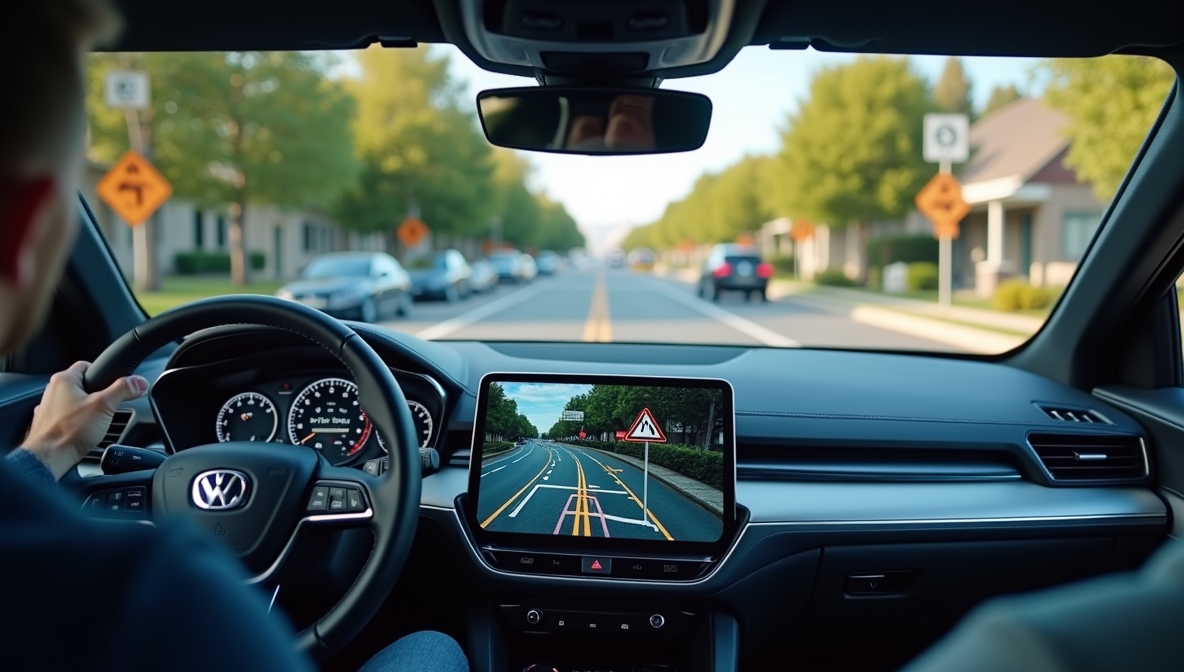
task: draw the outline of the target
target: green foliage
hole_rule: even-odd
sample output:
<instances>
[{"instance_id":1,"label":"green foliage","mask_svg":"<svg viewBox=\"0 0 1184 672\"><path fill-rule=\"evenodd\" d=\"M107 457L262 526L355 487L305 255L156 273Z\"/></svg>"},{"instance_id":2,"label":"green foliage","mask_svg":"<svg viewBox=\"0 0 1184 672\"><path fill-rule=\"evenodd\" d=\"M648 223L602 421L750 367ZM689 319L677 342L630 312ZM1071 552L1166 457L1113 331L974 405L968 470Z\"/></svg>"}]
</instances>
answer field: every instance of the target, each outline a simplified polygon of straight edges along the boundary
<instances>
[{"instance_id":1,"label":"green foliage","mask_svg":"<svg viewBox=\"0 0 1184 672\"><path fill-rule=\"evenodd\" d=\"M813 279L816 284L828 286L843 287L853 287L857 285L856 281L850 278L841 269L827 269L815 275Z\"/></svg>"},{"instance_id":2,"label":"green foliage","mask_svg":"<svg viewBox=\"0 0 1184 672\"><path fill-rule=\"evenodd\" d=\"M875 267L882 267L895 262L902 262L909 263L919 261L926 261L935 263L938 261L939 245L938 241L930 235L917 235L915 236L900 236L870 240L867 247L868 251L867 259L870 266Z\"/></svg>"},{"instance_id":3,"label":"green foliage","mask_svg":"<svg viewBox=\"0 0 1184 672\"><path fill-rule=\"evenodd\" d=\"M882 269L879 267L869 267L866 280L866 287L870 289L877 290L882 289Z\"/></svg>"},{"instance_id":4,"label":"green foliage","mask_svg":"<svg viewBox=\"0 0 1184 672\"><path fill-rule=\"evenodd\" d=\"M997 85L992 89L987 102L982 111L980 116L984 116L995 110L1021 98L1021 93L1015 84Z\"/></svg>"},{"instance_id":5,"label":"green foliage","mask_svg":"<svg viewBox=\"0 0 1184 672\"><path fill-rule=\"evenodd\" d=\"M972 85L965 73L961 59L952 56L947 58L944 68L934 88L933 95L936 106L941 112L956 113L961 113L973 116L972 93Z\"/></svg>"},{"instance_id":6,"label":"green foliage","mask_svg":"<svg viewBox=\"0 0 1184 672\"><path fill-rule=\"evenodd\" d=\"M1138 150L1159 113L1175 79L1172 68L1158 59L1139 56L1112 55L1099 58L1081 59L1053 59L1043 63L1042 72L1049 78L1043 99L1047 104L1065 113L1071 119L1066 133L1072 143L1064 163L1076 171L1080 180L1092 184L1095 195L1103 202L1111 199L1128 170Z\"/></svg>"},{"instance_id":7,"label":"green foliage","mask_svg":"<svg viewBox=\"0 0 1184 672\"><path fill-rule=\"evenodd\" d=\"M1053 292L1046 288L1032 286L1020 280L1008 280L1003 282L997 287L992 300L992 307L996 310L1010 312L1014 312L1022 310L1040 310L1049 306L1054 296Z\"/></svg>"},{"instance_id":8,"label":"green foliage","mask_svg":"<svg viewBox=\"0 0 1184 672\"><path fill-rule=\"evenodd\" d=\"M177 253L174 258L174 272L180 275L218 274L230 273L231 268L231 258L229 253L223 252L192 251ZM250 268L256 271L263 270L266 266L266 253L259 251L251 251L248 256Z\"/></svg>"},{"instance_id":9,"label":"green foliage","mask_svg":"<svg viewBox=\"0 0 1184 672\"><path fill-rule=\"evenodd\" d=\"M648 408L663 426L664 430L669 436L676 427L680 434L694 438L702 447L713 445L712 437L723 428L723 414L721 393L717 390L692 388L650 387L595 385L588 393L573 397L565 405L565 410L584 410L584 420L580 422L558 421L545 433L548 438L561 439L577 435L582 428L589 436L628 430L643 408Z\"/></svg>"},{"instance_id":10,"label":"green foliage","mask_svg":"<svg viewBox=\"0 0 1184 672\"><path fill-rule=\"evenodd\" d=\"M246 226L240 216L248 203L266 203L289 209L328 205L357 174L348 123L354 112L353 100L339 85L324 78L327 61L301 52L211 52L189 53L160 52L134 55L94 54L88 62L88 109L92 159L111 163L128 148L128 128L122 111L108 109L103 103L103 79L107 70L131 67L148 72L152 84L151 107L142 113L155 167L172 183L175 193L204 207L230 205L232 228ZM231 257L243 260L243 276L235 279L241 285L245 280L246 255L240 244L245 237L231 234Z\"/></svg>"},{"instance_id":11,"label":"green foliage","mask_svg":"<svg viewBox=\"0 0 1184 672\"><path fill-rule=\"evenodd\" d=\"M937 264L930 262L913 262L908 265L906 272L906 288L910 291L917 291L934 290L938 289L939 279L939 273Z\"/></svg>"},{"instance_id":12,"label":"green foliage","mask_svg":"<svg viewBox=\"0 0 1184 672\"><path fill-rule=\"evenodd\" d=\"M772 265L778 274L791 275L795 272L794 259L793 255L782 255L778 254L769 257L767 261Z\"/></svg>"},{"instance_id":13,"label":"green foliage","mask_svg":"<svg viewBox=\"0 0 1184 672\"><path fill-rule=\"evenodd\" d=\"M485 424L486 438L491 438L493 443L500 443L507 439L534 438L539 436L538 431L529 421L526 416L518 412L516 401L507 397L501 385L493 382L489 388L489 392L486 409Z\"/></svg>"},{"instance_id":14,"label":"green foliage","mask_svg":"<svg viewBox=\"0 0 1184 672\"><path fill-rule=\"evenodd\" d=\"M705 451L699 447L674 444L649 444L649 460L653 464L667 468L717 489L723 489L723 453L718 451ZM618 442L613 449L616 453L639 459L644 459L644 445L635 443Z\"/></svg>"},{"instance_id":15,"label":"green foliage","mask_svg":"<svg viewBox=\"0 0 1184 672\"><path fill-rule=\"evenodd\" d=\"M482 447L482 456L487 457L512 450L516 444L512 442L485 442Z\"/></svg>"},{"instance_id":16,"label":"green foliage","mask_svg":"<svg viewBox=\"0 0 1184 672\"><path fill-rule=\"evenodd\" d=\"M934 167L923 162L921 152L923 115L932 109L925 81L912 70L907 59L882 56L860 57L850 64L824 68L812 79L809 96L789 118L776 168L775 211L843 228L851 221L862 222L899 218L907 212L917 191L934 172Z\"/></svg>"}]
</instances>

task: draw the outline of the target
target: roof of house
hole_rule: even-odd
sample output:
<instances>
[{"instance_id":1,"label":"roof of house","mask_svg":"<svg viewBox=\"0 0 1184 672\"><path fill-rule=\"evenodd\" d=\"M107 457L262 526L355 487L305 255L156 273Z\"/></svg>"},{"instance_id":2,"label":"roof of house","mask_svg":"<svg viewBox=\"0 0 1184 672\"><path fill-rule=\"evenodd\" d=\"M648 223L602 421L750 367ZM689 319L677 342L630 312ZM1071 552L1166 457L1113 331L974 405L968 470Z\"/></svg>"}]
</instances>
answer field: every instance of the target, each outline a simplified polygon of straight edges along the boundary
<instances>
[{"instance_id":1,"label":"roof of house","mask_svg":"<svg viewBox=\"0 0 1184 672\"><path fill-rule=\"evenodd\" d=\"M1067 148L1069 141L1062 131L1070 122L1063 113L1048 107L1036 98L1021 98L993 111L977 121L970 128L971 159L964 167L959 176L964 185L1005 178L1018 178L1020 182L1026 182Z\"/></svg>"}]
</instances>

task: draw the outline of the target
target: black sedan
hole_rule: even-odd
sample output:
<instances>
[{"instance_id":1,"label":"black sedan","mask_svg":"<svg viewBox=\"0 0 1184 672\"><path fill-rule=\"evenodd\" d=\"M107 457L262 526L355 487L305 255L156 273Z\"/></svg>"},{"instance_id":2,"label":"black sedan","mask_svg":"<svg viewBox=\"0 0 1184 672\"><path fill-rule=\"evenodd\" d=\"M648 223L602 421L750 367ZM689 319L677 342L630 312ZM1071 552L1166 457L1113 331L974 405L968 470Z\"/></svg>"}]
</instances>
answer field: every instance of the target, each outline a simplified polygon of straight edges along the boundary
<instances>
[{"instance_id":1,"label":"black sedan","mask_svg":"<svg viewBox=\"0 0 1184 672\"><path fill-rule=\"evenodd\" d=\"M412 293L416 300L432 298L442 299L451 303L467 297L473 292L471 282L472 270L464 257L457 249L435 251L429 255L406 261L412 283Z\"/></svg>"},{"instance_id":2,"label":"black sedan","mask_svg":"<svg viewBox=\"0 0 1184 672\"><path fill-rule=\"evenodd\" d=\"M289 283L276 292L277 297L297 301L338 318L374 322L396 315L405 316L409 314L411 305L411 278L396 259L386 253L356 252L327 254L317 257L304 268L298 280Z\"/></svg>"},{"instance_id":3,"label":"black sedan","mask_svg":"<svg viewBox=\"0 0 1184 672\"><path fill-rule=\"evenodd\" d=\"M712 249L702 268L698 289L698 296L717 302L722 291L732 291L743 292L749 301L755 295L765 301L768 282L774 270L771 264L762 261L756 249L751 247L733 244L719 244Z\"/></svg>"}]
</instances>

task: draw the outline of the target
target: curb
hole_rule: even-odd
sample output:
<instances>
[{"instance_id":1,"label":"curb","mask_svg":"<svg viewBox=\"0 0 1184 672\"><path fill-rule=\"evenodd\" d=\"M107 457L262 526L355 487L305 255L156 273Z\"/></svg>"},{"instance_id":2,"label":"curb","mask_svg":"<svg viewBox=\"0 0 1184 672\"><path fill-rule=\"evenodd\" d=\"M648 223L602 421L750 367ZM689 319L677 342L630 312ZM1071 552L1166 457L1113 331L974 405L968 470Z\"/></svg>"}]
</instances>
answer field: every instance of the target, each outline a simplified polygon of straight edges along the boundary
<instances>
[{"instance_id":1,"label":"curb","mask_svg":"<svg viewBox=\"0 0 1184 672\"><path fill-rule=\"evenodd\" d=\"M673 471L659 465L651 465L650 476L670 487L680 494L712 512L722 516L723 512L722 503L718 504L704 499L697 494L687 490L680 484L671 480L653 469L654 466L666 471ZM580 446L585 450L593 450L638 467L644 467L643 461L631 457L597 448ZM682 478L691 478L686 476Z\"/></svg>"}]
</instances>

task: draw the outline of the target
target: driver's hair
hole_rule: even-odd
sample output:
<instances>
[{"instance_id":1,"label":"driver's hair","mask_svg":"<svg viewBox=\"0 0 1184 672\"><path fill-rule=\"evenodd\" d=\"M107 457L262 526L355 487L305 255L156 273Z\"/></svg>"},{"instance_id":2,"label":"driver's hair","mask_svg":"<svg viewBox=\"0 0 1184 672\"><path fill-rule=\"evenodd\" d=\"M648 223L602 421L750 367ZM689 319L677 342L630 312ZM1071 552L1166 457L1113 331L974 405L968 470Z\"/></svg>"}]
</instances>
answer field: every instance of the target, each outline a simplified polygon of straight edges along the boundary
<instances>
[{"instance_id":1,"label":"driver's hair","mask_svg":"<svg viewBox=\"0 0 1184 672\"><path fill-rule=\"evenodd\" d=\"M85 92L83 59L90 48L115 37L121 24L110 0L4 0L0 5L0 84L5 92L4 102L0 107L0 177L28 177L60 170L68 159L81 150L85 132L84 100Z\"/></svg>"}]
</instances>

